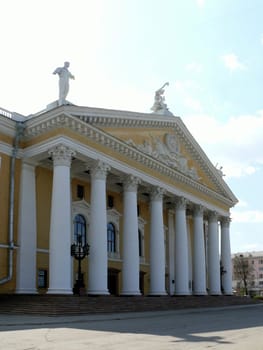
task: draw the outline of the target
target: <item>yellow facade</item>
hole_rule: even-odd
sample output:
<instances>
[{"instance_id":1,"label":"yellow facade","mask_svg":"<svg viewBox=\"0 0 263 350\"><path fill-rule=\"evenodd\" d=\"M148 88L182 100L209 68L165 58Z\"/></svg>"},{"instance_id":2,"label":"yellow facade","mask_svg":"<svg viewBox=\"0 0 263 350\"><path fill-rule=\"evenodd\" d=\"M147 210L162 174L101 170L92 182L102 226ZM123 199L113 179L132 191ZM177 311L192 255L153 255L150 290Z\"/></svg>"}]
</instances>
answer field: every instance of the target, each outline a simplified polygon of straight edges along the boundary
<instances>
[{"instance_id":1,"label":"yellow facade","mask_svg":"<svg viewBox=\"0 0 263 350\"><path fill-rule=\"evenodd\" d=\"M89 204L91 200L91 184L89 176L85 174L86 163L96 155L97 159L110 159L112 175L121 179L121 169L132 169L142 176L143 181L141 187L142 196L138 196L139 217L144 221L144 255L140 265L140 283L143 294L148 294L150 289L150 217L149 188L155 184L162 184L166 191L166 204L163 209L163 223L165 230L166 248L166 278L169 274L169 233L169 215L174 196L184 195L189 201L195 201L199 204L206 205L209 210L218 212L223 216L229 215L229 210L237 200L211 163L204 165L208 161L203 152L196 157L200 149L194 149L196 144L187 138L188 134L183 138L184 129L177 118L169 117L166 125L160 116L134 114L134 125L116 126L104 115L104 122L90 119L88 123L77 115L100 115L100 111L88 109L74 110L74 106L62 106L35 116L30 119L24 118L24 133L20 140L15 161L15 171L13 175L14 185L13 227L14 247L12 276L8 282L0 284L0 293L15 293L17 288L17 253L20 248L19 229L20 219L22 163L34 164L35 174L36 222L36 288L42 294L48 290L50 234L53 175L52 160L47 151L56 144L65 142L76 148L76 155L72 161L71 172L71 200L73 205L79 201ZM0 155L1 159L0 180L0 242L1 246L0 263L0 279L4 279L8 274L9 231L10 213L10 183L11 179L10 166L16 129L16 121L0 115L2 125L8 124L9 132L0 132ZM116 259L108 258L109 278L116 282L116 295L121 293L122 278L123 215L123 192L115 189L120 180L116 180L114 185L107 181L106 199L111 195L114 203L114 210L120 214L119 223L119 249L120 257ZM177 141L181 157L186 163L186 172L176 167L175 155L169 153L166 139L168 134ZM47 286L40 288L38 284L39 270L47 272ZM193 256L193 218L187 217L191 250ZM167 152L167 163L163 162L162 156L154 142L160 142ZM88 273L88 258L82 260L82 270L86 281ZM155 151L144 151L141 146L147 141ZM82 186L84 193L82 199L77 196L77 186ZM72 273L74 281L77 270L77 262L74 260ZM107 111L109 117L114 118L114 111ZM153 127L151 123L155 117L158 125ZM189 175L192 168L195 172L195 178ZM146 118L143 127L138 123ZM72 217L72 237L73 235L73 215ZM126 117L123 111L124 121Z\"/></svg>"}]
</instances>

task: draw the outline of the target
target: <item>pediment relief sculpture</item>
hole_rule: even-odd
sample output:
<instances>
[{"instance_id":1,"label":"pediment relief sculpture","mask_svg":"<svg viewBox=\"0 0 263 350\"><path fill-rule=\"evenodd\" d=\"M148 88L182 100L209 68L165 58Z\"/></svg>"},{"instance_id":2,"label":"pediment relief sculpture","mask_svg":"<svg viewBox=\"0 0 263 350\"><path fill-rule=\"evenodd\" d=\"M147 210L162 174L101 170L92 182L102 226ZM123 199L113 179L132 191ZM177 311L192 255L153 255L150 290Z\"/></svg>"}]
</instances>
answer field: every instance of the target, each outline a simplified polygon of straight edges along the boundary
<instances>
[{"instance_id":1,"label":"pediment relief sculpture","mask_svg":"<svg viewBox=\"0 0 263 350\"><path fill-rule=\"evenodd\" d=\"M150 135L150 139L144 139L142 144L135 144L132 138L126 141L129 145L136 148L142 152L154 158L170 167L180 171L186 175L187 175L195 180L200 180L196 170L194 167L189 167L187 158L186 158L181 154L179 142L174 134L170 134L166 133L164 137L164 143L160 137Z\"/></svg>"}]
</instances>

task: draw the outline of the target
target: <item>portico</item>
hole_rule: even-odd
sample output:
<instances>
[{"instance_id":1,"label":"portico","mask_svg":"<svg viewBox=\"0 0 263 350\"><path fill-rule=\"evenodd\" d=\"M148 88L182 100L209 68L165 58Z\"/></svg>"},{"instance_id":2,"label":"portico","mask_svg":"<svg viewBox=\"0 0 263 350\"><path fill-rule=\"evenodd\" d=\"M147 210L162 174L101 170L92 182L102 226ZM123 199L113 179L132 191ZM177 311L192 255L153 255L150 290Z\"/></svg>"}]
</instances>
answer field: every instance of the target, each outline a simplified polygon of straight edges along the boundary
<instances>
[{"instance_id":1,"label":"portico","mask_svg":"<svg viewBox=\"0 0 263 350\"><path fill-rule=\"evenodd\" d=\"M225 183L220 172L212 165L180 119L170 114L163 115L109 110L69 105L50 108L25 121L25 125L20 155L21 159L21 172L19 176L19 207L17 258L14 291L20 293L72 294L76 276L76 265L70 254L70 247L81 234L81 243L90 245L89 256L81 262L86 295L108 295L112 293L120 295L207 295L231 294L230 208L236 203L236 198Z\"/></svg>"},{"instance_id":2,"label":"portico","mask_svg":"<svg viewBox=\"0 0 263 350\"><path fill-rule=\"evenodd\" d=\"M184 197L166 191L158 186L154 186L143 179L129 174L120 173L113 169L112 164L97 160L87 159L83 164L90 164L84 168L89 169L88 173L83 171L90 187L90 201L83 213L89 218L87 234L88 242L91 246L85 283L87 294L100 295L108 295L108 276L109 258L107 248L107 190L119 186L119 192L123 199L122 226L118 227L122 237L122 242L119 259L122 282L119 294L126 295L140 295L139 283L140 271L138 224L139 217L137 209L139 202L138 197L143 189L146 204L149 208L149 258L146 264L149 268L149 295L164 295L168 293L177 295L192 295L221 294L218 225L222 225L221 234L222 248L224 252L223 258L225 269L231 271L231 263L229 245L229 217L218 218L215 212L198 203L191 202ZM50 240L48 253L49 259L49 294L72 294L73 278L73 266L69 251L73 239L72 228L73 216L71 212L72 204L72 188L71 183L76 169L72 162L77 162L78 152L65 144L61 143L47 151L52 155L53 162L49 164L52 170L52 196L50 234ZM21 290L31 292L27 285L27 280L33 280L37 269L32 268L28 271L22 270L19 276L17 293ZM187 221L189 217L186 213L189 207L193 208L191 217L193 221L193 234L192 238L193 252L190 247ZM31 256L33 262L37 249L33 248L25 255L20 256L20 263L22 267ZM165 274L169 275L169 280L174 280L175 290L171 293L165 285ZM164 233L165 215L169 226L170 236L165 246ZM190 276L189 256L192 253L192 264L193 276ZM166 255L164 251L170 251L169 244L175 245L171 248L176 253ZM204 229L204 222L207 217L208 233ZM36 194L33 187L30 196L35 199ZM169 221L168 219L167 202L169 202ZM25 185L27 180L23 179L22 189ZM31 172L24 176L33 176ZM119 182L114 184L112 178ZM225 290L231 294L230 289ZM37 239L35 235L33 241Z\"/></svg>"}]
</instances>

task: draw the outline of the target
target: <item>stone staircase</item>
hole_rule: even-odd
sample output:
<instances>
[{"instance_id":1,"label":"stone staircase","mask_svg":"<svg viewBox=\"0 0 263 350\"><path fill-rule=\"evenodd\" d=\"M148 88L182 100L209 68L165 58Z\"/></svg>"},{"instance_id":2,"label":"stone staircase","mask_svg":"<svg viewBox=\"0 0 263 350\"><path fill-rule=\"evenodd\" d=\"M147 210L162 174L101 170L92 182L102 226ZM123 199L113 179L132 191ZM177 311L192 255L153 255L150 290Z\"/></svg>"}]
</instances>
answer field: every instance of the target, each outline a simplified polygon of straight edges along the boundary
<instances>
[{"instance_id":1,"label":"stone staircase","mask_svg":"<svg viewBox=\"0 0 263 350\"><path fill-rule=\"evenodd\" d=\"M242 305L262 303L262 301L252 299L247 297L229 296L179 296L181 297L169 296L154 297L146 296L86 296L78 296L74 295L70 296L62 295L16 295L0 294L0 314L20 314L43 315L51 316L66 315L80 315L106 313L134 312L171 310L177 310L190 308L213 307L222 307L234 305Z\"/></svg>"}]
</instances>

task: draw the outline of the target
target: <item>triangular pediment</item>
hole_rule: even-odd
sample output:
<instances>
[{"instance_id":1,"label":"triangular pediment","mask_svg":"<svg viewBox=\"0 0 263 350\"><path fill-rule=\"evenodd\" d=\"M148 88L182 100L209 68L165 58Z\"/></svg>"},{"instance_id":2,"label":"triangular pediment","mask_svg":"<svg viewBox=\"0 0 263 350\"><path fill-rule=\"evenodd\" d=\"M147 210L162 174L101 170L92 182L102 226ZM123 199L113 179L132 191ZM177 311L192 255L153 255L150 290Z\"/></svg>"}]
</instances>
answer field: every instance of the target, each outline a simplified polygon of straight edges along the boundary
<instances>
[{"instance_id":1,"label":"triangular pediment","mask_svg":"<svg viewBox=\"0 0 263 350\"><path fill-rule=\"evenodd\" d=\"M25 134L26 138L40 134L45 130L64 128L84 136L98 145L102 145L107 148L107 153L111 150L120 153L128 158L144 164L149 170L154 169L171 177L175 176L183 183L191 186L205 193L206 189L226 200L230 207L238 201L222 177L222 173L214 166L184 124L181 118L171 115L165 116L152 113L141 113L85 107L71 106L63 106L36 116L27 122L28 126Z\"/></svg>"},{"instance_id":2,"label":"triangular pediment","mask_svg":"<svg viewBox=\"0 0 263 350\"><path fill-rule=\"evenodd\" d=\"M134 120L129 113L128 118L108 119L103 121L97 117L94 119L90 118L90 122L116 138L124 142L132 148L181 173L189 178L230 199L235 203L238 201L230 189L224 181L222 172L213 165L185 125L180 117L170 116L161 116L153 114L147 114L151 119L147 120L144 114L134 113Z\"/></svg>"}]
</instances>

